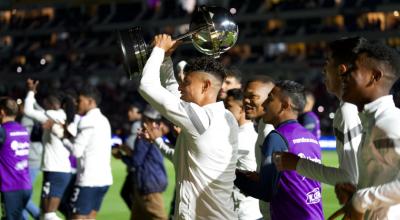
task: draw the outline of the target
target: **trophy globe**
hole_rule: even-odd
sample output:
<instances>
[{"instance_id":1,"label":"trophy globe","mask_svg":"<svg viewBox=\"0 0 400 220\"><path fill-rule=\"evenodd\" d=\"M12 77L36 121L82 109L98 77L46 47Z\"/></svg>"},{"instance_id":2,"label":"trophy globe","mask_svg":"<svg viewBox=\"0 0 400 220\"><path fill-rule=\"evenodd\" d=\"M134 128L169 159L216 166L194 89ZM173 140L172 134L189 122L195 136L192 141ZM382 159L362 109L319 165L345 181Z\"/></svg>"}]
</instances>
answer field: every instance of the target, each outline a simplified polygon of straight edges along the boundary
<instances>
[{"instance_id":1,"label":"trophy globe","mask_svg":"<svg viewBox=\"0 0 400 220\"><path fill-rule=\"evenodd\" d=\"M199 6L193 13L188 32L173 38L176 40L180 40L189 38L196 49L201 53L218 58L223 53L230 49L236 42L238 35L238 26L233 20L232 14L227 10L225 8L213 6ZM137 26L135 27L118 31L118 38L123 58L124 68L130 79L134 77L140 77L146 62L151 52L152 48L148 46L144 40L141 27Z\"/></svg>"}]
</instances>

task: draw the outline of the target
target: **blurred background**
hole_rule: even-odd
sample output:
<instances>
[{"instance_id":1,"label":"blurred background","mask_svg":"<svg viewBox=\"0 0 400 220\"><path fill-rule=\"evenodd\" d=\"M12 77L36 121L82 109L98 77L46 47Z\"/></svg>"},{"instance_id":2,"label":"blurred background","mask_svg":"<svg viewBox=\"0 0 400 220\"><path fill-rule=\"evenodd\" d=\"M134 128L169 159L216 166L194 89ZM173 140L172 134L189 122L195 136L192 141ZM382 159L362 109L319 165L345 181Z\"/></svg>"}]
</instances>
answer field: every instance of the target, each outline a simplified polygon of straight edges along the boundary
<instances>
[{"instance_id":1,"label":"blurred background","mask_svg":"<svg viewBox=\"0 0 400 220\"><path fill-rule=\"evenodd\" d=\"M400 46L399 28L400 22L400 1L396 0L233 0L113 0L0 0L0 95L11 94L15 97L25 97L24 84L27 77L42 80L40 88L45 91L76 87L88 84L97 85L104 93L103 111L118 124L122 123L121 112L125 104L137 98L136 90L137 80L129 81L123 71L115 31L141 25L143 29L146 41L150 43L153 36L159 33L180 34L188 30L191 15L196 5L204 4L222 6L230 10L239 27L239 37L236 45L219 59L227 65L236 65L246 77L253 74L267 74L276 79L291 79L302 83L315 94L317 102L315 108L321 119L322 135L332 134L331 123L337 103L334 98L326 93L321 76L321 72L324 61L324 49L327 42L345 36L363 36L370 39L383 39L390 45L396 48ZM199 55L192 45L188 44L178 49L174 55L175 62Z\"/></svg>"},{"instance_id":2,"label":"blurred background","mask_svg":"<svg viewBox=\"0 0 400 220\"><path fill-rule=\"evenodd\" d=\"M346 36L361 36L371 39L381 39L396 49L400 49L400 0L394 0L196 0L28 0L0 0L0 96L7 95L23 100L26 94L25 83L28 77L40 80L38 97L47 93L81 87L89 84L97 86L103 95L101 109L109 119L115 133L123 134L129 130L129 124L126 119L127 104L141 100L136 91L138 83L137 79L129 80L123 70L115 30L125 29L135 26L142 26L146 40L149 44L153 36L160 33L167 33L175 36L186 32L189 28L190 18L195 6L204 4L221 6L230 10L239 27L239 37L236 46L221 56L220 60L228 66L234 65L240 70L245 78L254 74L266 74L276 79L290 79L304 84L316 97L315 111L321 119L322 136L332 136L332 121L338 102L333 96L326 93L321 72L324 61L324 49L327 42ZM172 57L175 63L188 58L200 55L191 44L187 44L178 49ZM109 217L122 208L128 217L129 211L116 203L111 202L108 206L115 207L110 213ZM118 189L115 189L115 198L107 198L111 201L118 200ZM332 211L339 205L327 205ZM110 219L107 217L99 215L99 219ZM334 203L335 199L332 193L330 200ZM333 155L333 165L336 159Z\"/></svg>"}]
</instances>

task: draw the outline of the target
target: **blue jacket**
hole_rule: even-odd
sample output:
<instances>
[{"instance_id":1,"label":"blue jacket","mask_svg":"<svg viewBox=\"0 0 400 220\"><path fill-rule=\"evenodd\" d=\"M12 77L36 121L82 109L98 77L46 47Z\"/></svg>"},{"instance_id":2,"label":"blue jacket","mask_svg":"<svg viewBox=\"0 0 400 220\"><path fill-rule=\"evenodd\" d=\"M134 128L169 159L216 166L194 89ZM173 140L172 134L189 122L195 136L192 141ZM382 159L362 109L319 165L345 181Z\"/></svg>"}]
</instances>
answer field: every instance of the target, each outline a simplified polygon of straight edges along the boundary
<instances>
[{"instance_id":1,"label":"blue jacket","mask_svg":"<svg viewBox=\"0 0 400 220\"><path fill-rule=\"evenodd\" d=\"M133 182L136 189L143 195L159 192L163 192L167 186L167 180L166 171L164 166L163 157L156 145L153 144L141 138L137 138L135 142L134 150L132 156L125 156L121 159L131 168L133 178Z\"/></svg>"}]
</instances>

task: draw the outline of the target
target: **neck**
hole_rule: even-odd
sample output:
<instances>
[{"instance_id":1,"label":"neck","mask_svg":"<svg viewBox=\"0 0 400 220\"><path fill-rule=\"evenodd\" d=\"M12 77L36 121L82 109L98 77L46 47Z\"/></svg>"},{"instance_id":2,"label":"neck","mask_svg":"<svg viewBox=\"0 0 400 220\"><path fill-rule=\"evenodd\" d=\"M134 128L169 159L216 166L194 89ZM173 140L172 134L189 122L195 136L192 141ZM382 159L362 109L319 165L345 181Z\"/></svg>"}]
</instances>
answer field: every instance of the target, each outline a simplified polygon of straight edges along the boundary
<instances>
[{"instance_id":1,"label":"neck","mask_svg":"<svg viewBox=\"0 0 400 220\"><path fill-rule=\"evenodd\" d=\"M370 97L366 97L365 100L359 103L355 104L357 107L359 112L363 111L365 105L374 101L384 96L386 96L390 94L386 89L377 89L373 93L372 92Z\"/></svg>"},{"instance_id":2,"label":"neck","mask_svg":"<svg viewBox=\"0 0 400 220\"><path fill-rule=\"evenodd\" d=\"M211 97L206 97L202 100L198 102L200 103L195 103L198 104L200 106L204 106L209 104L216 103L216 99L217 101L216 97L210 98Z\"/></svg>"},{"instance_id":3,"label":"neck","mask_svg":"<svg viewBox=\"0 0 400 220\"><path fill-rule=\"evenodd\" d=\"M287 115L283 117L278 120L274 123L273 124L274 127L276 128L281 124L289 120L297 120L297 115Z\"/></svg>"},{"instance_id":4,"label":"neck","mask_svg":"<svg viewBox=\"0 0 400 220\"><path fill-rule=\"evenodd\" d=\"M15 121L15 116L4 116L2 119L2 123L10 122Z\"/></svg>"},{"instance_id":5,"label":"neck","mask_svg":"<svg viewBox=\"0 0 400 220\"><path fill-rule=\"evenodd\" d=\"M251 120L247 120L245 117L245 114L243 114L238 121L239 126L243 126L241 125L251 122Z\"/></svg>"}]
</instances>

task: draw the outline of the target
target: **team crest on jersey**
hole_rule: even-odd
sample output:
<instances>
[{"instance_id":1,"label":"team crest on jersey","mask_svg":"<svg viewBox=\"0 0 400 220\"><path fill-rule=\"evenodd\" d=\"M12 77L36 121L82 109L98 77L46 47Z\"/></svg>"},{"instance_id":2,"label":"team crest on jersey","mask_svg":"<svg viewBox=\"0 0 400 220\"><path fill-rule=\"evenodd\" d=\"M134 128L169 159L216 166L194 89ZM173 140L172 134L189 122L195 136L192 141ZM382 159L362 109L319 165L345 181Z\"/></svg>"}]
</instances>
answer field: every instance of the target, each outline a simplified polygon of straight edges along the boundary
<instances>
[{"instance_id":1,"label":"team crest on jersey","mask_svg":"<svg viewBox=\"0 0 400 220\"><path fill-rule=\"evenodd\" d=\"M306 195L307 197L306 204L315 204L320 202L321 200L321 193L319 188L314 188L312 191L307 193Z\"/></svg>"}]
</instances>

